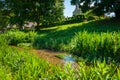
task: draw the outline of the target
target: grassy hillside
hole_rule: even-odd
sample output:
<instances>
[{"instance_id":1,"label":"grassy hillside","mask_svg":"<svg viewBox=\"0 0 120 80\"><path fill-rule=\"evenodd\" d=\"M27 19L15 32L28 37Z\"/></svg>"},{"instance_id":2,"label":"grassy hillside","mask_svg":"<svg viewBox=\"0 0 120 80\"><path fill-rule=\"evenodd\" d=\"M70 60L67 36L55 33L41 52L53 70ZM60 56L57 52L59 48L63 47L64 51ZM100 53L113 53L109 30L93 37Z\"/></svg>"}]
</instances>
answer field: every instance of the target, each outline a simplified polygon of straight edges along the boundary
<instances>
[{"instance_id":1,"label":"grassy hillside","mask_svg":"<svg viewBox=\"0 0 120 80\"><path fill-rule=\"evenodd\" d=\"M85 58L89 56L90 59L98 58L111 57L115 59L117 61L119 60L120 50L120 24L119 22L120 20L112 19L102 19L104 20L93 21L78 23L64 25L51 27L47 28L42 28L40 31L36 32L32 31L28 32L14 31L15 30L6 32L5 35L9 42L9 44L22 46L28 46L40 49L46 49L60 51L66 51L68 52L82 57Z\"/></svg>"},{"instance_id":2,"label":"grassy hillside","mask_svg":"<svg viewBox=\"0 0 120 80\"><path fill-rule=\"evenodd\" d=\"M108 20L92 21L80 23L70 24L58 26L47 28L43 28L38 32L31 31L29 32L25 32L13 30L7 32L3 34L0 34L0 79L5 80L40 80L44 79L53 80L76 80L80 79L85 80L93 79L98 80L111 79L115 79L119 80L120 78L120 69L119 64L114 61L119 61L120 51L120 24L118 20L117 21L113 19L114 20ZM78 69L76 69L72 68L69 63L65 68L61 68L58 66L52 65L47 62L47 61L43 60L36 56L32 54L31 55L27 48L27 50L21 51L14 48L9 47L8 44L10 45L14 45L31 47L41 49L47 49L61 51L66 51L79 56L86 59L79 61L80 68L79 66Z\"/></svg>"},{"instance_id":3,"label":"grassy hillside","mask_svg":"<svg viewBox=\"0 0 120 80\"><path fill-rule=\"evenodd\" d=\"M85 56L84 57L89 55L99 57L107 56L112 57L117 57L115 56L120 55L120 30L120 24L118 20L117 21L114 19L110 20L108 19L106 20L92 21L80 23L72 24L65 25L52 27L48 28L44 28L39 31L37 37L36 35L35 39L33 43L33 46L39 48L44 49L42 48L53 50L63 51L67 51L74 54L81 56Z\"/></svg>"}]
</instances>

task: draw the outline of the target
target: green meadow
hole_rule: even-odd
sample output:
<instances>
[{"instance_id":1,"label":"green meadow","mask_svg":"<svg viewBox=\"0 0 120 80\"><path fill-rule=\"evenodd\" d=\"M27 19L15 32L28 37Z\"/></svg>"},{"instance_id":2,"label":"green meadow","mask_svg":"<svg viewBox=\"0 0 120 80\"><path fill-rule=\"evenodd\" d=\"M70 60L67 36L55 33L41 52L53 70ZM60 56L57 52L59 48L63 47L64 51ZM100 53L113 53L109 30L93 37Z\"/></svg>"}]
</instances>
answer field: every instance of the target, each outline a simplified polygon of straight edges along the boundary
<instances>
[{"instance_id":1,"label":"green meadow","mask_svg":"<svg viewBox=\"0 0 120 80\"><path fill-rule=\"evenodd\" d=\"M120 69L119 65L120 59L119 61L120 55L120 25L119 20L111 19L104 19L100 20L94 20L85 22L70 24L55 26L47 28L42 28L38 31L24 31L16 30L12 29L4 33L0 33L0 79L3 80L115 80L113 79L118 80L120 79ZM29 51L29 48L40 49L47 49L53 51L58 51L67 52L72 55L77 57L80 60L77 60L79 67L77 68L73 68L69 63L62 68L58 65L53 65L48 62L48 61L44 60L37 56L33 54ZM22 47L25 49L23 50L19 50L10 46L15 46Z\"/></svg>"},{"instance_id":2,"label":"green meadow","mask_svg":"<svg viewBox=\"0 0 120 80\"><path fill-rule=\"evenodd\" d=\"M86 58L92 58L90 59L97 58L112 57L112 59L119 60L119 56L118 58L120 47L120 31L119 33L120 28L120 24L119 22L115 22L114 18L113 20L106 20L92 21L79 23L63 25L61 26L57 26L48 28L44 28L40 30L37 34L38 34L35 38L32 44L35 48L42 49L48 49L58 51L65 51L75 55L80 56Z\"/></svg>"}]
</instances>

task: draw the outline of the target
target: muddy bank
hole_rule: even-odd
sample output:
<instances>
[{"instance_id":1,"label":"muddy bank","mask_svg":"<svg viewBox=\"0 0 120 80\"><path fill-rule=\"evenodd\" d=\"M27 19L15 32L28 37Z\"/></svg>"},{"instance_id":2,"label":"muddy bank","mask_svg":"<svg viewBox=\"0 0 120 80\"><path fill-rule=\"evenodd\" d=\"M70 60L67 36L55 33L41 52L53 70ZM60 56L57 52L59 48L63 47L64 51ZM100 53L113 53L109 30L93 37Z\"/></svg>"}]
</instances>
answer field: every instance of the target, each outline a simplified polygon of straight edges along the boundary
<instances>
[{"instance_id":1,"label":"muddy bank","mask_svg":"<svg viewBox=\"0 0 120 80\"><path fill-rule=\"evenodd\" d=\"M43 49L43 50L29 49L28 48L28 52L35 54L37 56L38 56L43 59L48 61L50 64L59 66L63 67L68 63L69 63L73 66L71 67L77 68L79 66L78 63L71 59L72 58L68 55L67 57L66 55L64 59L59 59L61 58L56 57L56 55L63 54L65 53L63 52L57 52ZM19 50L24 50L24 48L13 46L11 46L18 49Z\"/></svg>"}]
</instances>

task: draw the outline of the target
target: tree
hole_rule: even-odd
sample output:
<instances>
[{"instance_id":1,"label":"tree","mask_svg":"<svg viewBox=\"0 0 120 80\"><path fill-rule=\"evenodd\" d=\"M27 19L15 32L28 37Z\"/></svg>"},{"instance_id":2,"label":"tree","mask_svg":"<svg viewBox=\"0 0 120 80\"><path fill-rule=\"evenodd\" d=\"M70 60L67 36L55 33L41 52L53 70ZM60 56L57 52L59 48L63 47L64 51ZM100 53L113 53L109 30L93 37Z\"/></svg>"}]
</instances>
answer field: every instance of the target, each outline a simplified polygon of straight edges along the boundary
<instances>
[{"instance_id":1,"label":"tree","mask_svg":"<svg viewBox=\"0 0 120 80\"><path fill-rule=\"evenodd\" d=\"M47 23L51 23L52 20L53 22L58 20L62 18L63 16L63 11L64 7L63 2L65 0L16 0L18 1L14 0L0 0L1 3L0 4L4 4L5 5L1 7L0 10L7 11L5 10L9 11L9 14L8 14L10 18L9 19L9 23L12 24L16 24L20 27L22 27L25 22L28 21L32 21L37 23L37 27L45 23L45 22Z\"/></svg>"},{"instance_id":2,"label":"tree","mask_svg":"<svg viewBox=\"0 0 120 80\"><path fill-rule=\"evenodd\" d=\"M120 13L119 15L120 11L120 0L79 0L80 4L81 9L82 7L83 12L85 12L91 9L93 9L93 11L96 15L100 15L99 16L104 14L106 12L110 12L114 11L116 15L117 18L120 18ZM71 4L74 5L75 5L76 0L71 0ZM81 5L82 4L84 5ZM94 6L91 6L92 5Z\"/></svg>"},{"instance_id":3,"label":"tree","mask_svg":"<svg viewBox=\"0 0 120 80\"><path fill-rule=\"evenodd\" d=\"M9 17L5 15L5 12L3 13L4 12L0 13L0 29L5 28L7 26Z\"/></svg>"},{"instance_id":4,"label":"tree","mask_svg":"<svg viewBox=\"0 0 120 80\"><path fill-rule=\"evenodd\" d=\"M9 15L8 17L9 12L8 11L3 9L4 4L4 0L0 0L0 29L2 29L6 27L8 23Z\"/></svg>"}]
</instances>

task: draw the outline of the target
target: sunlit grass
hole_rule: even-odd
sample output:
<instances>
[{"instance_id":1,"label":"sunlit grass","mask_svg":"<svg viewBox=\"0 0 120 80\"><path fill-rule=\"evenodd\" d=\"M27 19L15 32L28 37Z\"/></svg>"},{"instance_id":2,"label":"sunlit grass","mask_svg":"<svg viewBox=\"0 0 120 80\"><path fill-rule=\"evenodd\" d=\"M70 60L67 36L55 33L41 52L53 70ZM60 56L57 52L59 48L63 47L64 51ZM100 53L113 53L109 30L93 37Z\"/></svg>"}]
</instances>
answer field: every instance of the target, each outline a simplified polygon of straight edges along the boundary
<instances>
[{"instance_id":1,"label":"sunlit grass","mask_svg":"<svg viewBox=\"0 0 120 80\"><path fill-rule=\"evenodd\" d=\"M44 31L45 29L46 31L48 30L51 31L49 30L53 31L52 30L56 31L65 30L69 28L81 26L90 22L93 22L91 21L88 22L76 23L63 25L51 27L39 29Z\"/></svg>"},{"instance_id":2,"label":"sunlit grass","mask_svg":"<svg viewBox=\"0 0 120 80\"><path fill-rule=\"evenodd\" d=\"M65 64L67 65L63 68L61 68L58 66L52 65L47 62L48 61L43 60L38 57L34 55L29 53L29 51L19 51L15 48L12 48L3 46L1 47L0 48L0 79L5 80L27 80L25 79L32 80L46 79L51 80L72 80L70 79L74 80L83 79L81 80L96 79L101 79L99 80L108 79L120 79L120 68L118 67L114 64L112 63L108 64L107 65L105 61L102 62L98 61L94 61L93 65L86 65L86 63L82 61L80 62L79 63L80 66L77 68L73 68L72 69L71 64Z\"/></svg>"},{"instance_id":3,"label":"sunlit grass","mask_svg":"<svg viewBox=\"0 0 120 80\"><path fill-rule=\"evenodd\" d=\"M120 72L119 63L114 62L116 59L119 60L120 52L120 27L119 23L112 23L112 21L102 20L100 21L94 21L79 23L65 25L46 28L41 29L39 32L29 32L27 33L19 31L9 31L6 33L0 35L0 79L5 80L80 80L113 80L111 79L119 80L120 78ZM41 49L47 49L61 51L66 51L79 56L81 57L79 61L78 61L80 66L76 69L72 68L70 64L69 64L63 68L59 66L48 64L50 63L46 61L33 54L27 50L19 50L15 48L12 48L7 44L12 45L25 46L29 47L30 46L35 47ZM58 57L62 58L65 56L63 55L58 55Z\"/></svg>"}]
</instances>

